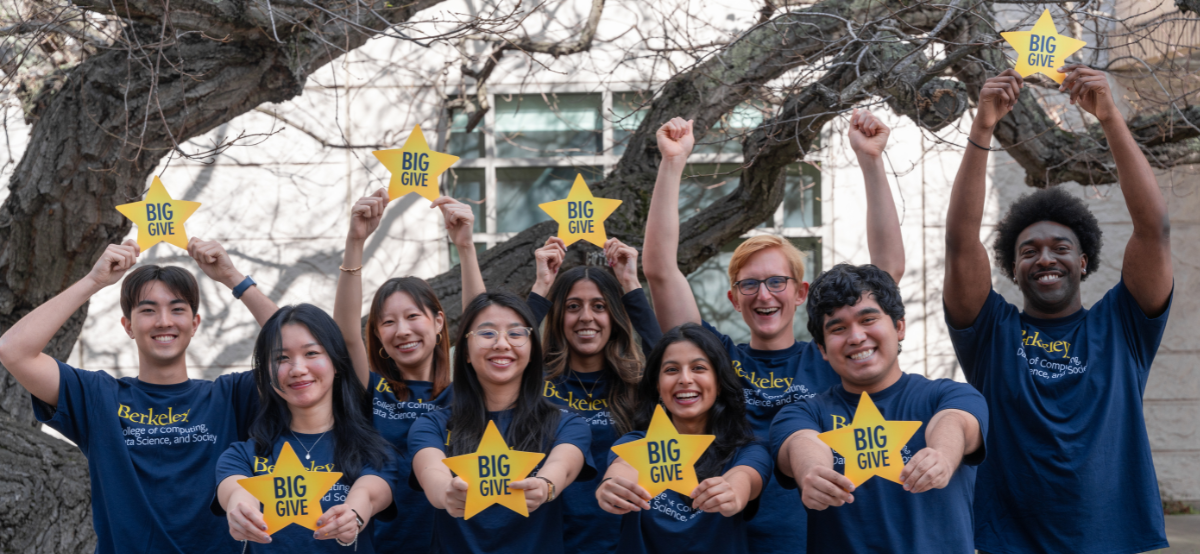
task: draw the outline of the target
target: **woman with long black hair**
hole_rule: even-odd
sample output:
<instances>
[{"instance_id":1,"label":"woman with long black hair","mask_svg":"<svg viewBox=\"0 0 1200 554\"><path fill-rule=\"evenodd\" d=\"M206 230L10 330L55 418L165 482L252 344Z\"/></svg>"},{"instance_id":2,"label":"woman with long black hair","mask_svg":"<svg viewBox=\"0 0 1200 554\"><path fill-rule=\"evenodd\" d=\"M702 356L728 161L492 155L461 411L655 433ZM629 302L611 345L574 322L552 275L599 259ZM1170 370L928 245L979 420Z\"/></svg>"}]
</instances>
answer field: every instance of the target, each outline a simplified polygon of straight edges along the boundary
<instances>
[{"instance_id":1,"label":"woman with long black hair","mask_svg":"<svg viewBox=\"0 0 1200 554\"><path fill-rule=\"evenodd\" d=\"M341 332L328 314L309 304L283 307L268 319L256 340L252 369L260 400L259 414L250 427L250 440L231 445L217 462L218 501L227 516L233 538L253 542L250 552L340 552L334 541L314 542L314 539L334 539L345 546L357 542L357 552L374 553L370 539L374 517L392 504L392 483L396 482L391 463L391 448L371 424L369 396L354 372ZM341 472L343 476L321 500L322 514L315 534L295 524L281 529L267 529L258 500L242 487L238 480L270 472L277 462L284 444L289 444L309 471Z\"/></svg>"},{"instance_id":2,"label":"woman with long black hair","mask_svg":"<svg viewBox=\"0 0 1200 554\"><path fill-rule=\"evenodd\" d=\"M597 476L590 481L577 483L563 495L565 518L566 544L568 551L583 554L609 554L615 552L620 518L601 509L595 501L595 491L606 468L609 450L618 437L633 430L636 394L645 360L662 334L637 275L637 250L613 238L607 240L604 251L608 267L581 265L559 273L566 252L563 240L551 236L536 252L537 278L527 301L538 323L545 317L544 345L547 382L542 392L551 402L578 415L588 422L592 431L592 456L597 465ZM635 336L641 339L639 347Z\"/></svg>"},{"instance_id":3,"label":"woman with long black hair","mask_svg":"<svg viewBox=\"0 0 1200 554\"><path fill-rule=\"evenodd\" d=\"M716 438L694 466L700 485L687 497L669 490L652 499L637 483L638 471L611 453L609 467L595 495L600 507L610 513L623 515L617 551L624 553L696 553L719 552L735 554L747 552L746 522L756 513L757 500L773 469L767 448L756 441L746 416L742 388L723 346L714 335L697 324L688 323L666 332L652 352L639 388L635 431L622 436L615 444L622 444L644 438L656 405L662 404L680 434L712 434Z\"/></svg>"},{"instance_id":4,"label":"woman with long black hair","mask_svg":"<svg viewBox=\"0 0 1200 554\"><path fill-rule=\"evenodd\" d=\"M561 411L543 397L543 359L539 334L533 324L533 317L524 301L510 293L484 293L474 298L465 309L460 324L454 361L453 398L449 408L423 415L409 432L409 452L414 453L411 484L423 490L435 510L432 553L482 552L511 554L524 553L553 554L563 553L562 502L554 500L577 479L590 479L594 473L589 450L591 435L588 425L575 415ZM530 516L526 518L502 506L492 506L464 521L467 482L453 474L442 461L446 458L475 452L489 421L493 421L512 450L544 453L548 455L530 477L509 483L509 489L523 489Z\"/></svg>"},{"instance_id":5,"label":"woman with long black hair","mask_svg":"<svg viewBox=\"0 0 1200 554\"><path fill-rule=\"evenodd\" d=\"M411 276L390 278L377 289L371 302L366 322L365 343L361 318L363 293L361 276L366 239L378 228L389 199L385 188L358 200L351 210L351 220L337 286L334 314L346 343L356 371L370 391L374 426L395 449L400 483L406 483L411 470L411 457L407 448L409 430L421 415L448 407L452 396L450 381L450 330L437 295L424 280ZM403 485L396 492L397 517L375 526L375 546L380 551L427 551L431 542L434 511L420 492ZM438 199L448 230L466 264L475 263L474 245L470 233L474 220L470 207L449 198ZM476 285L469 281L463 297L482 291L482 277Z\"/></svg>"}]
</instances>

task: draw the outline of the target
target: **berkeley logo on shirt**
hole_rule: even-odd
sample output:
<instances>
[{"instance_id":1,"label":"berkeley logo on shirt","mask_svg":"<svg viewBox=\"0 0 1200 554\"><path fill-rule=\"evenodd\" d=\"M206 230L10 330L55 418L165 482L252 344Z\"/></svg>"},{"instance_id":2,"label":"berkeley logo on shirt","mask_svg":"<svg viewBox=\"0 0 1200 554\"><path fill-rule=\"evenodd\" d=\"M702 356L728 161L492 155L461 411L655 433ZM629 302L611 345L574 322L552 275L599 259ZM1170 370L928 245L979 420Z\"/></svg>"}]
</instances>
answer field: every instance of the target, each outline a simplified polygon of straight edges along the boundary
<instances>
[{"instance_id":1,"label":"berkeley logo on shirt","mask_svg":"<svg viewBox=\"0 0 1200 554\"><path fill-rule=\"evenodd\" d=\"M584 412L591 412L604 410L608 408L607 399L603 398L599 399L593 399L575 398L572 391L566 391L567 395L564 397L551 381L545 381L543 392L545 398L556 398L566 403L573 410Z\"/></svg>"},{"instance_id":2,"label":"berkeley logo on shirt","mask_svg":"<svg viewBox=\"0 0 1200 554\"><path fill-rule=\"evenodd\" d=\"M1026 359L1030 374L1039 378L1052 381L1070 375L1080 375L1086 372L1088 367L1088 362L1071 355L1072 344L1064 340L1052 340L1044 336L1041 331L1035 329L1031 335L1028 329L1022 329L1021 343L1017 350L1017 356Z\"/></svg>"},{"instance_id":3,"label":"berkeley logo on shirt","mask_svg":"<svg viewBox=\"0 0 1200 554\"><path fill-rule=\"evenodd\" d=\"M776 377L773 371L766 376L760 376L753 372L745 372L739 360L734 360L732 364L738 376L744 379L756 388L763 389L790 389L794 381L794 378Z\"/></svg>"},{"instance_id":4,"label":"berkeley logo on shirt","mask_svg":"<svg viewBox=\"0 0 1200 554\"><path fill-rule=\"evenodd\" d=\"M393 420L410 419L415 420L424 412L429 412L442 409L432 403L425 403L422 398L415 401L391 402L375 397L373 401L373 411L374 415L384 419ZM386 393L393 393L392 389L386 380L381 378L375 388L375 392Z\"/></svg>"},{"instance_id":5,"label":"berkeley logo on shirt","mask_svg":"<svg viewBox=\"0 0 1200 554\"><path fill-rule=\"evenodd\" d=\"M121 422L125 442L127 446L163 446L198 443L217 443L217 436L209 431L206 424L187 425L191 409L176 413L174 407L168 407L165 412L157 411L152 407L143 412L124 404L119 404L117 414Z\"/></svg>"}]
</instances>

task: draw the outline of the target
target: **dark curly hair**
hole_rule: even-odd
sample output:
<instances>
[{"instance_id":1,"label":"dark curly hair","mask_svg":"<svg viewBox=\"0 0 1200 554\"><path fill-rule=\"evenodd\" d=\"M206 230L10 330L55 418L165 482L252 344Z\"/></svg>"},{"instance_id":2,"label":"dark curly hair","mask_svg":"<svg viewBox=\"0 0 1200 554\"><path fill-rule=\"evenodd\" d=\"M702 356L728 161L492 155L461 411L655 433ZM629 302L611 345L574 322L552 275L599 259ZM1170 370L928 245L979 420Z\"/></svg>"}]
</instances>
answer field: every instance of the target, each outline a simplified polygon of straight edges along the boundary
<instances>
[{"instance_id":1,"label":"dark curly hair","mask_svg":"<svg viewBox=\"0 0 1200 554\"><path fill-rule=\"evenodd\" d=\"M1100 252L1103 242L1101 229L1096 219L1083 201L1059 187L1051 187L1026 194L1017 199L997 227L997 236L993 244L995 261L1008 278L1014 278L1013 268L1016 256L1016 246L1019 234L1033 224L1043 221L1055 222L1070 228L1079 239L1079 247L1087 258L1088 272L1081 275L1082 282L1100 266Z\"/></svg>"},{"instance_id":2,"label":"dark curly hair","mask_svg":"<svg viewBox=\"0 0 1200 554\"><path fill-rule=\"evenodd\" d=\"M905 312L904 303L897 285L891 275L872 264L856 265L841 263L822 273L813 281L810 287L807 303L808 320L807 327L817 344L824 347L824 317L845 306L852 306L858 303L864 294L869 293L873 294L877 303L894 323L904 318Z\"/></svg>"}]
</instances>

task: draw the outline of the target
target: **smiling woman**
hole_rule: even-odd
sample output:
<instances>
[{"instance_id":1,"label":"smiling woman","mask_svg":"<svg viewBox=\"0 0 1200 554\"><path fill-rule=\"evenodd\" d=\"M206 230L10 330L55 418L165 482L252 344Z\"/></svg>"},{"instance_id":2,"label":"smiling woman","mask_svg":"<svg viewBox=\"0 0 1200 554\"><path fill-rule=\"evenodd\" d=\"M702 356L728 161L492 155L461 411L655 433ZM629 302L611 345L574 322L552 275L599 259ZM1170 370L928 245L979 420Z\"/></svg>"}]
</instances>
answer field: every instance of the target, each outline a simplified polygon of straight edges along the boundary
<instances>
[{"instance_id":1,"label":"smiling woman","mask_svg":"<svg viewBox=\"0 0 1200 554\"><path fill-rule=\"evenodd\" d=\"M342 335L331 317L313 305L304 304L282 308L266 322L256 342L252 368L261 400L258 416L250 429L251 440L233 444L221 457L217 465L218 503L227 515L233 538L253 542L252 552L336 552L340 549L330 541L314 543L313 539L334 539L345 546L357 541L359 533L371 533L373 519L392 505L392 486L396 481L394 461L388 444L371 425L369 396L353 370ZM269 529L259 508L260 502L237 482L243 478L272 472L286 443L291 445L308 471L341 472L343 476L321 500L322 514L312 537L299 525L287 525L281 529ZM356 547L359 552L373 553L373 541L367 539Z\"/></svg>"}]
</instances>

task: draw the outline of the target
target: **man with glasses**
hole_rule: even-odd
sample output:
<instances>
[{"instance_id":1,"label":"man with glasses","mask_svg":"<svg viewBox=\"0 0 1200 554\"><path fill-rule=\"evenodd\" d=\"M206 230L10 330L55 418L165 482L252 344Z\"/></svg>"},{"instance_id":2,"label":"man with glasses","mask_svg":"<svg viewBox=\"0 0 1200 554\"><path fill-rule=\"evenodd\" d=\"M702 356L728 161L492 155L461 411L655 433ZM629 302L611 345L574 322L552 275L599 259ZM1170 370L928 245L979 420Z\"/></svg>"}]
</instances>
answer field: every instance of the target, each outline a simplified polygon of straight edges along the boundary
<instances>
[{"instance_id":1,"label":"man with glasses","mask_svg":"<svg viewBox=\"0 0 1200 554\"><path fill-rule=\"evenodd\" d=\"M752 333L749 344L735 344L729 337L702 320L687 278L678 268L679 217L678 200L682 173L694 143L691 121L676 118L661 127L656 134L662 157L646 229L643 263L659 323L664 331L688 322L701 323L721 339L743 384L747 413L758 439L766 441L773 417L785 405L816 395L840 381L814 344L795 340L794 320L797 307L804 303L808 292L802 254L784 238L762 235L745 240L734 252L729 269L731 288L726 294L734 309L740 313ZM898 282L903 274L904 258L899 222L881 157L890 129L868 112L855 110L849 121L848 137L863 172L867 196L867 238L872 263L890 274ZM748 528L750 549L758 554L796 552L796 545L806 544L806 515L794 491L783 490L773 479L761 495L759 512Z\"/></svg>"}]
</instances>

